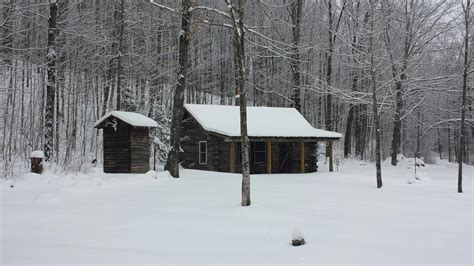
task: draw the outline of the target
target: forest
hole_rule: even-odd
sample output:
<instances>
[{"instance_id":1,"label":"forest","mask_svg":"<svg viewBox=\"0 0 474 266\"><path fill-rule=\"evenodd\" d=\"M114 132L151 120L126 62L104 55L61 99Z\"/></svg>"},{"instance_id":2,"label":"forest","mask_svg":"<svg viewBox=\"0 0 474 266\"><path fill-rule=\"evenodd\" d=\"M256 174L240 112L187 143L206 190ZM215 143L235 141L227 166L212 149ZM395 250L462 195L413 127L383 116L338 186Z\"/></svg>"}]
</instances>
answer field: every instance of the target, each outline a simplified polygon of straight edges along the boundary
<instances>
[{"instance_id":1,"label":"forest","mask_svg":"<svg viewBox=\"0 0 474 266\"><path fill-rule=\"evenodd\" d=\"M0 122L1 178L9 178L28 166L31 150L44 150L51 169L68 172L84 171L94 159L101 161L102 147L101 133L93 128L93 123L110 110L137 111L159 122L159 127L154 133L158 160L164 163L172 146L176 115L182 114L175 97L180 92L185 103L234 105L240 95L248 106L296 107L314 127L339 132L344 138L334 144L335 158L355 158L368 161L390 160L397 165L397 154L423 157L426 163L442 159L474 164L474 116L472 110L472 47L473 33L472 4L470 0L246 0L104 0L0 0Z\"/></svg>"}]
</instances>

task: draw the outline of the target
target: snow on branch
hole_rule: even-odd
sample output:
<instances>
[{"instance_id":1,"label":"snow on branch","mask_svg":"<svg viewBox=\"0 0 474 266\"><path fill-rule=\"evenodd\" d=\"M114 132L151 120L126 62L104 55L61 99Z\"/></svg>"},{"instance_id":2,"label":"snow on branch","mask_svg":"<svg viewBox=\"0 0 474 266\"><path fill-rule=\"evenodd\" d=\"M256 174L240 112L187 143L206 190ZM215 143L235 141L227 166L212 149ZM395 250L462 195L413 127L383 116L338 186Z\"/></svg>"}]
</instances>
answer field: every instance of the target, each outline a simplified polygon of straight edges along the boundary
<instances>
[{"instance_id":1,"label":"snow on branch","mask_svg":"<svg viewBox=\"0 0 474 266\"><path fill-rule=\"evenodd\" d=\"M217 14L221 15L225 17L230 18L229 14L226 13L226 12L213 8L205 6L194 6L189 9L189 13L190 12L197 10L202 10L216 13Z\"/></svg>"},{"instance_id":2,"label":"snow on branch","mask_svg":"<svg viewBox=\"0 0 474 266\"><path fill-rule=\"evenodd\" d=\"M452 119L445 119L437 122L431 125L425 130L421 136L422 139L429 131L437 126L444 124L451 123L460 122L461 120L461 118L454 118ZM465 123L471 126L472 128L474 125L474 119L465 119Z\"/></svg>"},{"instance_id":3,"label":"snow on branch","mask_svg":"<svg viewBox=\"0 0 474 266\"><path fill-rule=\"evenodd\" d=\"M176 10L167 6L162 5L157 3L153 0L150 0L150 3L160 8L171 12L177 14L181 14L181 12L179 12Z\"/></svg>"}]
</instances>

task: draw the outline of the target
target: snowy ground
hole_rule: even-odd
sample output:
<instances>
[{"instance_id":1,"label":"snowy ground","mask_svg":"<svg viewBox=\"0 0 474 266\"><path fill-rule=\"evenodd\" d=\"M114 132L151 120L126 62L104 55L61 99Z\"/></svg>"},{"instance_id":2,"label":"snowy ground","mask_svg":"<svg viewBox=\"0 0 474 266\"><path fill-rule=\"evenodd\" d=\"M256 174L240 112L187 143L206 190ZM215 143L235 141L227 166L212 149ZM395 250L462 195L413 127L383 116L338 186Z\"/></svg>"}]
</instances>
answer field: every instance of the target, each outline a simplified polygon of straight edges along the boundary
<instances>
[{"instance_id":1,"label":"snowy ground","mask_svg":"<svg viewBox=\"0 0 474 266\"><path fill-rule=\"evenodd\" d=\"M408 163L396 168L383 164L384 188L375 189L374 165L349 160L335 173L320 172L311 174L252 175L252 207L239 207L241 175L187 170L182 170L180 179L172 179L164 173L140 175L105 175L97 169L86 175L72 176L36 175L30 174L17 178L14 188L10 187L11 181L1 181L1 264L14 263L228 263L296 264L301 263L375 263L379 264L410 263L473 264L473 206L472 189L473 167L465 167L464 194L456 193L456 165L444 162L420 168L422 180L417 180L412 184L406 183L414 174L413 168L408 169ZM304 233L308 245L296 247L290 245L292 231L296 227Z\"/></svg>"}]
</instances>

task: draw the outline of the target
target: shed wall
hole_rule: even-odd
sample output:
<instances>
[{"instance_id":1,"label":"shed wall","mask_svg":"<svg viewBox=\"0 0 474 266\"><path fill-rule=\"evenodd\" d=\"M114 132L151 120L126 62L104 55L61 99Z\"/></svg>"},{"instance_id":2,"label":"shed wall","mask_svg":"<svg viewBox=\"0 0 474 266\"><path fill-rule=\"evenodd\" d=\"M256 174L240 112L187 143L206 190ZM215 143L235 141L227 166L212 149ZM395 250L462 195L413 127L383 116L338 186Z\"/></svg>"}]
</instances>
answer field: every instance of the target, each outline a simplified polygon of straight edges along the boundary
<instances>
[{"instance_id":1,"label":"shed wall","mask_svg":"<svg viewBox=\"0 0 474 266\"><path fill-rule=\"evenodd\" d=\"M150 169L150 144L149 137L148 128L138 127L139 128L131 127L130 130L130 146L131 156L130 161L131 165L130 168L132 173L147 173Z\"/></svg>"},{"instance_id":2,"label":"shed wall","mask_svg":"<svg viewBox=\"0 0 474 266\"><path fill-rule=\"evenodd\" d=\"M130 173L130 157L129 126L119 120L115 130L113 127L109 126L103 128L103 151L104 173Z\"/></svg>"}]
</instances>

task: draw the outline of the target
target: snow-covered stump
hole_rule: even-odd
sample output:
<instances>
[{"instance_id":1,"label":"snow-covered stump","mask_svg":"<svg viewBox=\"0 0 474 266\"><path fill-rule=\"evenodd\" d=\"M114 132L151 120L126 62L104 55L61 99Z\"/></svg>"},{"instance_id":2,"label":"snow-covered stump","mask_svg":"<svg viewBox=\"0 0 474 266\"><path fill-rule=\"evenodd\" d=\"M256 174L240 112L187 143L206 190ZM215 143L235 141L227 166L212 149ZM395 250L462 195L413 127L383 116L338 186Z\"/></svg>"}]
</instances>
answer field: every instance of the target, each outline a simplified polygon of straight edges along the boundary
<instances>
[{"instance_id":1,"label":"snow-covered stump","mask_svg":"<svg viewBox=\"0 0 474 266\"><path fill-rule=\"evenodd\" d=\"M296 228L294 228L292 234L292 245L295 246L300 246L305 244L304 234L303 233L300 229Z\"/></svg>"},{"instance_id":2,"label":"snow-covered stump","mask_svg":"<svg viewBox=\"0 0 474 266\"><path fill-rule=\"evenodd\" d=\"M43 170L43 166L42 164L44 156L44 155L43 151L33 151L30 156L31 160L31 172L33 173L42 174Z\"/></svg>"}]
</instances>

